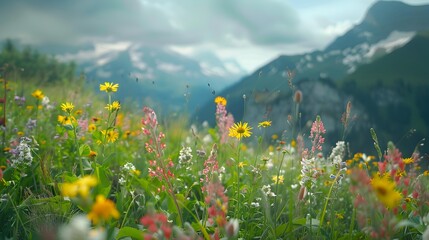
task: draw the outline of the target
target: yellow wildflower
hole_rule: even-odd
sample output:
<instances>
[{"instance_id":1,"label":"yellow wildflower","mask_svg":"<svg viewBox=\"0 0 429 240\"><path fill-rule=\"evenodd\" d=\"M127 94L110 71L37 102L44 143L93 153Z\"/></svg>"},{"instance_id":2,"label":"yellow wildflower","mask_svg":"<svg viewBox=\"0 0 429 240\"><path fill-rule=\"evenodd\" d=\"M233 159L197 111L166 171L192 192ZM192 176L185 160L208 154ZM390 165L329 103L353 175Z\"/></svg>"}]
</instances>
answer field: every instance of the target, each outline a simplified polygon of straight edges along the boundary
<instances>
[{"instance_id":1,"label":"yellow wildflower","mask_svg":"<svg viewBox=\"0 0 429 240\"><path fill-rule=\"evenodd\" d=\"M102 130L101 132L105 138L106 138L108 142L112 142L112 143L116 141L117 140L119 136L118 132L113 129L108 129L110 130Z\"/></svg>"},{"instance_id":2,"label":"yellow wildflower","mask_svg":"<svg viewBox=\"0 0 429 240\"><path fill-rule=\"evenodd\" d=\"M407 165L414 163L414 158L405 158L404 160L403 158L403 163Z\"/></svg>"},{"instance_id":3,"label":"yellow wildflower","mask_svg":"<svg viewBox=\"0 0 429 240\"><path fill-rule=\"evenodd\" d=\"M239 162L238 167L242 168L247 165L245 162Z\"/></svg>"},{"instance_id":4,"label":"yellow wildflower","mask_svg":"<svg viewBox=\"0 0 429 240\"><path fill-rule=\"evenodd\" d=\"M108 82L103 83L105 84L100 84L100 91L104 91L108 93L113 92L117 92L119 85L119 84L110 83Z\"/></svg>"},{"instance_id":5,"label":"yellow wildflower","mask_svg":"<svg viewBox=\"0 0 429 240\"><path fill-rule=\"evenodd\" d=\"M241 123L243 122L238 122L240 123L235 123L229 130L229 136L237 138L239 140L243 137L250 137L252 133L249 131L252 129L248 124L247 122Z\"/></svg>"},{"instance_id":6,"label":"yellow wildflower","mask_svg":"<svg viewBox=\"0 0 429 240\"><path fill-rule=\"evenodd\" d=\"M97 128L95 124L89 124L88 127L88 131L91 132L95 131L96 129Z\"/></svg>"},{"instance_id":7,"label":"yellow wildflower","mask_svg":"<svg viewBox=\"0 0 429 240\"><path fill-rule=\"evenodd\" d=\"M224 97L218 96L217 96L214 101L216 104L220 104L221 105L226 106L227 102L227 101Z\"/></svg>"},{"instance_id":8,"label":"yellow wildflower","mask_svg":"<svg viewBox=\"0 0 429 240\"><path fill-rule=\"evenodd\" d=\"M91 150L89 154L89 155L90 158L94 158L98 155L97 152L96 152L92 150Z\"/></svg>"},{"instance_id":9,"label":"yellow wildflower","mask_svg":"<svg viewBox=\"0 0 429 240\"><path fill-rule=\"evenodd\" d=\"M291 143L290 144L292 148L296 148L296 146L297 144L295 140L291 140Z\"/></svg>"},{"instance_id":10,"label":"yellow wildflower","mask_svg":"<svg viewBox=\"0 0 429 240\"><path fill-rule=\"evenodd\" d=\"M115 101L111 104L107 104L107 106L105 107L108 111L113 112L119 110L120 108L121 107L119 102L117 101Z\"/></svg>"},{"instance_id":11,"label":"yellow wildflower","mask_svg":"<svg viewBox=\"0 0 429 240\"><path fill-rule=\"evenodd\" d=\"M96 186L97 184L97 180L95 177L91 176L85 176L81 178L72 183L63 183L61 189L62 195L68 197L73 197L82 196L80 197L86 198L89 194L90 188Z\"/></svg>"},{"instance_id":12,"label":"yellow wildflower","mask_svg":"<svg viewBox=\"0 0 429 240\"><path fill-rule=\"evenodd\" d=\"M118 219L120 215L113 201L109 199L106 199L103 195L99 195L96 197L96 201L92 207L91 211L88 213L87 217L95 224L97 224L104 221L108 221L112 218Z\"/></svg>"},{"instance_id":13,"label":"yellow wildflower","mask_svg":"<svg viewBox=\"0 0 429 240\"><path fill-rule=\"evenodd\" d=\"M70 114L73 110L74 109L74 105L72 103L68 102L61 104L61 109L65 112Z\"/></svg>"},{"instance_id":14,"label":"yellow wildflower","mask_svg":"<svg viewBox=\"0 0 429 240\"><path fill-rule=\"evenodd\" d=\"M389 208L393 208L399 205L401 201L402 197L401 193L396 190L395 187L395 183L389 179L388 175L381 176L377 175L371 180L371 185L376 195L379 200L385 207Z\"/></svg>"},{"instance_id":15,"label":"yellow wildflower","mask_svg":"<svg viewBox=\"0 0 429 240\"><path fill-rule=\"evenodd\" d=\"M281 175L277 177L277 175L274 175L272 178L273 182L276 184L282 184L284 182L284 178L283 175Z\"/></svg>"},{"instance_id":16,"label":"yellow wildflower","mask_svg":"<svg viewBox=\"0 0 429 240\"><path fill-rule=\"evenodd\" d=\"M123 134L123 138L126 139L133 133L129 130L126 130Z\"/></svg>"},{"instance_id":17,"label":"yellow wildflower","mask_svg":"<svg viewBox=\"0 0 429 240\"><path fill-rule=\"evenodd\" d=\"M34 91L31 95L36 98L36 99L41 100L44 98L44 95L42 91L38 89Z\"/></svg>"},{"instance_id":18,"label":"yellow wildflower","mask_svg":"<svg viewBox=\"0 0 429 240\"><path fill-rule=\"evenodd\" d=\"M265 128L271 126L272 121L261 121L263 122L259 122L258 127L260 128L261 127Z\"/></svg>"},{"instance_id":19,"label":"yellow wildflower","mask_svg":"<svg viewBox=\"0 0 429 240\"><path fill-rule=\"evenodd\" d=\"M57 119L60 124L65 125L72 125L75 121L76 123L76 119L73 117L58 115Z\"/></svg>"}]
</instances>

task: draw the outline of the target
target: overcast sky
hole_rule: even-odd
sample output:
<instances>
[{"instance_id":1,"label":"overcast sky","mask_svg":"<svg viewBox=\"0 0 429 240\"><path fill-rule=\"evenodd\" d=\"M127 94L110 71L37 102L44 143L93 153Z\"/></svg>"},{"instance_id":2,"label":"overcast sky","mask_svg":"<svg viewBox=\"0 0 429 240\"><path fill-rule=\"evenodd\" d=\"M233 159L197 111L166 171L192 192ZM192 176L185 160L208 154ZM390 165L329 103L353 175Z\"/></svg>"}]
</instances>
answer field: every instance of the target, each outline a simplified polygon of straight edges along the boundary
<instances>
[{"instance_id":1,"label":"overcast sky","mask_svg":"<svg viewBox=\"0 0 429 240\"><path fill-rule=\"evenodd\" d=\"M210 51L222 58L235 58L247 71L252 71L281 54L294 54L324 48L334 39L362 20L367 10L376 0L63 0L0 0L0 39L9 38L18 39L26 44L53 44L76 45L92 43L102 43L106 50L118 43L122 46L136 43L144 45L166 47L188 55L203 51ZM429 3L429 0L408 0L404 2L415 5Z\"/></svg>"}]
</instances>

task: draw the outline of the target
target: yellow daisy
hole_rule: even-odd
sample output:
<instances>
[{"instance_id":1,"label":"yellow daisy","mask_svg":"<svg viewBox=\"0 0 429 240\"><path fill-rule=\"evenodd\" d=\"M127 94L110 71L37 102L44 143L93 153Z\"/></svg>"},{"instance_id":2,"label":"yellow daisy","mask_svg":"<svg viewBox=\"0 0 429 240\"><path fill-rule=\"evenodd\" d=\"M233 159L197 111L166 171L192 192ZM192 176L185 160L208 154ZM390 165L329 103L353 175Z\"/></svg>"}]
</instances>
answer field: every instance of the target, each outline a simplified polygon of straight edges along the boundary
<instances>
[{"instance_id":1,"label":"yellow daisy","mask_svg":"<svg viewBox=\"0 0 429 240\"><path fill-rule=\"evenodd\" d=\"M238 167L242 168L247 165L245 162L239 162Z\"/></svg>"},{"instance_id":2,"label":"yellow daisy","mask_svg":"<svg viewBox=\"0 0 429 240\"><path fill-rule=\"evenodd\" d=\"M261 127L265 128L271 126L271 123L273 122L269 121L263 121L258 124L259 129Z\"/></svg>"},{"instance_id":3,"label":"yellow daisy","mask_svg":"<svg viewBox=\"0 0 429 240\"><path fill-rule=\"evenodd\" d=\"M96 125L92 123L93 124L89 124L88 127L88 131L91 132L95 131L97 129Z\"/></svg>"},{"instance_id":4,"label":"yellow daisy","mask_svg":"<svg viewBox=\"0 0 429 240\"><path fill-rule=\"evenodd\" d=\"M99 195L96 197L96 201L92 207L91 211L88 213L87 217L95 224L97 224L104 221L108 221L112 218L118 219L120 215L119 211L116 208L115 204L112 200L108 199L106 199L103 195Z\"/></svg>"},{"instance_id":5,"label":"yellow daisy","mask_svg":"<svg viewBox=\"0 0 429 240\"><path fill-rule=\"evenodd\" d=\"M85 176L81 178L80 178L74 182L70 183L63 183L61 187L61 192L63 196L70 197L75 197L80 196L84 198L87 198L89 194L90 188L96 186L97 184L97 180L95 177L91 176Z\"/></svg>"},{"instance_id":6,"label":"yellow daisy","mask_svg":"<svg viewBox=\"0 0 429 240\"><path fill-rule=\"evenodd\" d=\"M74 125L72 124L76 122L76 120L72 115L71 117L67 116L58 115L57 119L60 124L65 125Z\"/></svg>"},{"instance_id":7,"label":"yellow daisy","mask_svg":"<svg viewBox=\"0 0 429 240\"><path fill-rule=\"evenodd\" d=\"M39 100L42 100L44 97L44 95L42 91L38 89L36 90L32 93L32 96Z\"/></svg>"},{"instance_id":8,"label":"yellow daisy","mask_svg":"<svg viewBox=\"0 0 429 240\"><path fill-rule=\"evenodd\" d=\"M401 201L402 197L401 193L396 190L395 187L395 183L389 179L388 175L381 176L377 175L371 180L371 185L376 195L379 200L385 207L389 208L393 208L399 205Z\"/></svg>"},{"instance_id":9,"label":"yellow daisy","mask_svg":"<svg viewBox=\"0 0 429 240\"><path fill-rule=\"evenodd\" d=\"M119 110L120 108L121 107L119 102L117 101L115 101L111 104L107 104L107 106L105 107L108 111L113 112Z\"/></svg>"},{"instance_id":10,"label":"yellow daisy","mask_svg":"<svg viewBox=\"0 0 429 240\"><path fill-rule=\"evenodd\" d=\"M112 142L112 143L116 141L117 140L119 136L118 132L112 129L108 129L110 130L102 130L101 132L106 138L108 142Z\"/></svg>"},{"instance_id":11,"label":"yellow daisy","mask_svg":"<svg viewBox=\"0 0 429 240\"><path fill-rule=\"evenodd\" d=\"M218 96L217 96L214 101L216 104L220 104L224 106L226 106L227 102L227 101L224 97Z\"/></svg>"},{"instance_id":12,"label":"yellow daisy","mask_svg":"<svg viewBox=\"0 0 429 240\"><path fill-rule=\"evenodd\" d=\"M240 123L235 123L229 130L229 135L230 137L234 137L240 140L241 138L246 137L250 137L252 133L251 132L250 130L252 129L248 124L247 122L241 123L243 122L238 122Z\"/></svg>"},{"instance_id":13,"label":"yellow daisy","mask_svg":"<svg viewBox=\"0 0 429 240\"><path fill-rule=\"evenodd\" d=\"M61 104L61 109L65 112L70 114L73 110L74 109L74 105L72 103L68 102Z\"/></svg>"},{"instance_id":14,"label":"yellow daisy","mask_svg":"<svg viewBox=\"0 0 429 240\"><path fill-rule=\"evenodd\" d=\"M117 92L119 85L119 84L110 83L108 82L103 83L105 84L100 84L100 91L104 91L108 93L111 92Z\"/></svg>"}]
</instances>

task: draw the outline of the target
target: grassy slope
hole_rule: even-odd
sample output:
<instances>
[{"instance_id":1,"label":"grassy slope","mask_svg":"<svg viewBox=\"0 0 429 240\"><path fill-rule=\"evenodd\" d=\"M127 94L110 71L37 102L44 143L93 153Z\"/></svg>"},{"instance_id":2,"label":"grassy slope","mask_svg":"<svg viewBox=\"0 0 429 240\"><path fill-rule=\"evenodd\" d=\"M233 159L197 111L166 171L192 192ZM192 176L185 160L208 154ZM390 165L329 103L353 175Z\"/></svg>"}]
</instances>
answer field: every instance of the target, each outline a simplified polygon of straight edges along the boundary
<instances>
[{"instance_id":1,"label":"grassy slope","mask_svg":"<svg viewBox=\"0 0 429 240\"><path fill-rule=\"evenodd\" d=\"M414 86L426 84L428 83L429 69L427 66L427 61L429 58L429 33L422 33L413 38L410 42L403 47L395 51L380 58L369 64L362 65L353 73L347 76L344 80L344 82L352 80L356 80L358 86L365 88L372 87L380 82L386 85L391 85L400 80L406 80L407 84Z\"/></svg>"}]
</instances>

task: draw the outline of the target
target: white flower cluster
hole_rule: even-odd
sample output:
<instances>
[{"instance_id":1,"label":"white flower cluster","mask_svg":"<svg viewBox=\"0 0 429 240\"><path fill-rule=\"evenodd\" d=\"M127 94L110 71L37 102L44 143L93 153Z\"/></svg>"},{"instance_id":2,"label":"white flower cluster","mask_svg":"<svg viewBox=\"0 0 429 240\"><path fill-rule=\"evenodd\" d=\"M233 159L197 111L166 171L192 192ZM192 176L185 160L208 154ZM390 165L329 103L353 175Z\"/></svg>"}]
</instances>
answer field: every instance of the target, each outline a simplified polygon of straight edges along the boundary
<instances>
[{"instance_id":1,"label":"white flower cluster","mask_svg":"<svg viewBox=\"0 0 429 240\"><path fill-rule=\"evenodd\" d=\"M11 165L13 168L17 168L20 166L24 165L28 166L32 165L33 157L31 152L32 150L29 144L33 141L30 138L26 137L22 137L18 146L10 151L12 154L10 161L11 159Z\"/></svg>"},{"instance_id":2,"label":"white flower cluster","mask_svg":"<svg viewBox=\"0 0 429 240\"><path fill-rule=\"evenodd\" d=\"M131 173L136 171L136 169L134 165L132 163L128 162L122 167L121 168L121 176L118 181L119 181L119 184L124 185L126 183L126 179Z\"/></svg>"},{"instance_id":3,"label":"white flower cluster","mask_svg":"<svg viewBox=\"0 0 429 240\"><path fill-rule=\"evenodd\" d=\"M55 108L54 105L50 104L50 99L46 96L44 96L41 103L43 107L44 106L46 109L50 110Z\"/></svg>"},{"instance_id":4,"label":"white flower cluster","mask_svg":"<svg viewBox=\"0 0 429 240\"><path fill-rule=\"evenodd\" d=\"M128 162L122 167L123 172L124 171L128 172L135 171L136 169L135 167L132 163Z\"/></svg>"},{"instance_id":5,"label":"white flower cluster","mask_svg":"<svg viewBox=\"0 0 429 240\"><path fill-rule=\"evenodd\" d=\"M256 208L260 207L260 203L259 202L263 199L259 198L254 199L257 200L255 202L251 202L251 206Z\"/></svg>"},{"instance_id":6,"label":"white flower cluster","mask_svg":"<svg viewBox=\"0 0 429 240\"><path fill-rule=\"evenodd\" d=\"M316 181L315 179L318 174L318 172L316 166L315 158L314 157L309 159L302 158L301 165L302 165L301 174L300 186L306 186L307 188L307 184L311 184L311 185L316 183Z\"/></svg>"},{"instance_id":7,"label":"white flower cluster","mask_svg":"<svg viewBox=\"0 0 429 240\"><path fill-rule=\"evenodd\" d=\"M333 161L331 162L336 165L340 165L343 160L343 159L345 155L345 151L346 147L345 146L345 142L343 141L338 141L336 144L336 146L332 151L328 159L329 161Z\"/></svg>"},{"instance_id":8,"label":"white flower cluster","mask_svg":"<svg viewBox=\"0 0 429 240\"><path fill-rule=\"evenodd\" d=\"M106 231L102 228L91 229L91 223L88 218L84 215L75 215L70 221L69 223L64 225L60 226L58 233L58 239L67 240L78 240L76 239L83 240L81 239L87 240L91 240L106 239L107 235Z\"/></svg>"},{"instance_id":9,"label":"white flower cluster","mask_svg":"<svg viewBox=\"0 0 429 240\"><path fill-rule=\"evenodd\" d=\"M264 185L261 190L262 190L263 194L268 197L275 197L276 195L275 193L271 191L271 186L269 185Z\"/></svg>"},{"instance_id":10,"label":"white flower cluster","mask_svg":"<svg viewBox=\"0 0 429 240\"><path fill-rule=\"evenodd\" d=\"M192 149L189 147L184 147L180 150L178 160L179 158L179 164L183 166L188 165L190 165L193 157L192 153Z\"/></svg>"}]
</instances>

